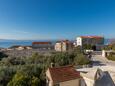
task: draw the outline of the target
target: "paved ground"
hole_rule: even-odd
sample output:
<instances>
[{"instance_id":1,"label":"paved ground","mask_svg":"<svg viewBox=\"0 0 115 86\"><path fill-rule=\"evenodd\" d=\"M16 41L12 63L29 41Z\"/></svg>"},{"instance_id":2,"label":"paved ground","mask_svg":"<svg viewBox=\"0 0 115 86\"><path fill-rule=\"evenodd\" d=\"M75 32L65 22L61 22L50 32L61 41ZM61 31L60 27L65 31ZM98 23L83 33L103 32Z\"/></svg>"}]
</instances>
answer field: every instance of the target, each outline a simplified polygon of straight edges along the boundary
<instances>
[{"instance_id":1,"label":"paved ground","mask_svg":"<svg viewBox=\"0 0 115 86\"><path fill-rule=\"evenodd\" d=\"M94 67L95 66L108 65L115 66L115 61L111 61L106 58L101 56L102 55L93 55L92 58Z\"/></svg>"},{"instance_id":2,"label":"paved ground","mask_svg":"<svg viewBox=\"0 0 115 86\"><path fill-rule=\"evenodd\" d=\"M115 61L111 61L106 58L101 56L101 53L98 52L97 54L97 52L92 55L93 67L86 67L77 69L77 71L81 71L80 72L83 77L87 77L86 79L86 81L88 77L89 78L88 80L93 78L94 80L95 74L98 68L102 70L103 71L108 71L108 72L110 75L114 83L115 83Z\"/></svg>"},{"instance_id":3,"label":"paved ground","mask_svg":"<svg viewBox=\"0 0 115 86\"><path fill-rule=\"evenodd\" d=\"M85 68L86 67L82 68L77 69L77 71L83 72L81 74L83 73L87 75L88 78L92 77L90 78L94 77L96 72L98 68L104 71L108 71L111 77L115 84L115 61L111 61L106 58L101 56L102 55L97 54L95 55L93 55L92 58L93 63L93 67L89 67Z\"/></svg>"}]
</instances>

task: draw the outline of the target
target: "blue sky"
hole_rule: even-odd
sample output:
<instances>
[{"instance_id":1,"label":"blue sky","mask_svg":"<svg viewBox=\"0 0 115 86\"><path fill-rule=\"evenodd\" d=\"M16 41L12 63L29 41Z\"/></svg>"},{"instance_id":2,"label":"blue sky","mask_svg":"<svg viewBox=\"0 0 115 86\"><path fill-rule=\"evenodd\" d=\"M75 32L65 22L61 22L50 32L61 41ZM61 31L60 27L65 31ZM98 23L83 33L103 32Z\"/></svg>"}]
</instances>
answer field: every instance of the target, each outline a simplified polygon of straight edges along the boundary
<instances>
[{"instance_id":1,"label":"blue sky","mask_svg":"<svg viewBox=\"0 0 115 86\"><path fill-rule=\"evenodd\" d=\"M68 39L75 39L76 36L85 35L99 35L104 36L107 38L114 38L115 36L115 0L0 0L0 38L3 39Z\"/></svg>"}]
</instances>

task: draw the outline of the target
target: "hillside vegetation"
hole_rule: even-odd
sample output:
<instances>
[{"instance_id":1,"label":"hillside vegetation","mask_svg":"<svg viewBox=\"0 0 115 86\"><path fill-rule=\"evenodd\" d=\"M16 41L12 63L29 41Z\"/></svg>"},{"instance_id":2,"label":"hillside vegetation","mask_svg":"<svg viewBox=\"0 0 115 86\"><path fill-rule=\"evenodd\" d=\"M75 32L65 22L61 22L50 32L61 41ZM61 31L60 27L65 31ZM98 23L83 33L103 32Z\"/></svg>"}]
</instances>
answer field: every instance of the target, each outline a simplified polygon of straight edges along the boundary
<instances>
[{"instance_id":1,"label":"hillside vegetation","mask_svg":"<svg viewBox=\"0 0 115 86\"><path fill-rule=\"evenodd\" d=\"M90 60L85 56L79 48L77 48L72 51L68 52L54 52L50 54L52 55L46 55L48 56L41 54L37 53L33 53L32 56L28 57L12 57L2 58L2 60L0 62L0 86L45 86L46 82L45 77L45 72L47 69L47 68L51 66L51 63L54 63L55 66L59 66L72 65L79 65L90 64Z\"/></svg>"}]
</instances>

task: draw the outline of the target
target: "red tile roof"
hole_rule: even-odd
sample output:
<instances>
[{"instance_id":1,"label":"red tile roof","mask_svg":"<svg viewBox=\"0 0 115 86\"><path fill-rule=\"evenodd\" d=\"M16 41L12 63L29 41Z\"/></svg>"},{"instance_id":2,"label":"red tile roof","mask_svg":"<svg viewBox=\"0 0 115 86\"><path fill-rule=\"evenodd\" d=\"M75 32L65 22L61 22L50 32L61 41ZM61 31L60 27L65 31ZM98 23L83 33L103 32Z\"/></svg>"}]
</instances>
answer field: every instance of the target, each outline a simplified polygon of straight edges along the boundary
<instances>
[{"instance_id":1,"label":"red tile roof","mask_svg":"<svg viewBox=\"0 0 115 86\"><path fill-rule=\"evenodd\" d=\"M82 38L104 38L101 36L79 36Z\"/></svg>"},{"instance_id":2,"label":"red tile roof","mask_svg":"<svg viewBox=\"0 0 115 86\"><path fill-rule=\"evenodd\" d=\"M81 78L80 73L79 72L75 70L73 66L67 66L63 67L59 67L55 68L56 67L52 68L49 68L50 73L53 81L55 83L67 81L76 79Z\"/></svg>"},{"instance_id":3,"label":"red tile roof","mask_svg":"<svg viewBox=\"0 0 115 86\"><path fill-rule=\"evenodd\" d=\"M34 42L31 44L51 44L51 42Z\"/></svg>"},{"instance_id":4,"label":"red tile roof","mask_svg":"<svg viewBox=\"0 0 115 86\"><path fill-rule=\"evenodd\" d=\"M60 40L62 41L57 41L57 43L62 43L62 42L70 44L68 43L72 43L68 40Z\"/></svg>"}]
</instances>

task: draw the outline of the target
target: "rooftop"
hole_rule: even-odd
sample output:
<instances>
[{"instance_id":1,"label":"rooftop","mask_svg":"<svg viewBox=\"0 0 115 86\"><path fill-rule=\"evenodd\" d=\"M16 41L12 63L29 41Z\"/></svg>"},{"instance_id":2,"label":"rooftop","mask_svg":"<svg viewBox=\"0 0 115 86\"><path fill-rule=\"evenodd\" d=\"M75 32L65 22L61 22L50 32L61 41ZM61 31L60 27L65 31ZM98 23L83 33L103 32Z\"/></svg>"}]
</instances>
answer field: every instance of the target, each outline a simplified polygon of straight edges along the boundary
<instances>
[{"instance_id":1,"label":"rooftop","mask_svg":"<svg viewBox=\"0 0 115 86\"><path fill-rule=\"evenodd\" d=\"M34 42L31 44L51 44L51 42Z\"/></svg>"},{"instance_id":2,"label":"rooftop","mask_svg":"<svg viewBox=\"0 0 115 86\"><path fill-rule=\"evenodd\" d=\"M58 43L62 43L73 44L73 42L68 40L62 40L60 41L55 42Z\"/></svg>"},{"instance_id":3,"label":"rooftop","mask_svg":"<svg viewBox=\"0 0 115 86\"><path fill-rule=\"evenodd\" d=\"M101 36L79 36L82 38L104 38Z\"/></svg>"},{"instance_id":4,"label":"rooftop","mask_svg":"<svg viewBox=\"0 0 115 86\"><path fill-rule=\"evenodd\" d=\"M53 81L54 81L54 83L62 82L71 80L81 78L80 73L81 72L76 71L73 66L67 66L63 67L59 67L49 68L50 73Z\"/></svg>"}]
</instances>

